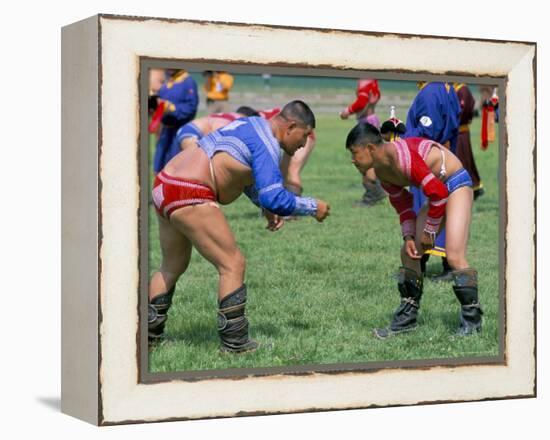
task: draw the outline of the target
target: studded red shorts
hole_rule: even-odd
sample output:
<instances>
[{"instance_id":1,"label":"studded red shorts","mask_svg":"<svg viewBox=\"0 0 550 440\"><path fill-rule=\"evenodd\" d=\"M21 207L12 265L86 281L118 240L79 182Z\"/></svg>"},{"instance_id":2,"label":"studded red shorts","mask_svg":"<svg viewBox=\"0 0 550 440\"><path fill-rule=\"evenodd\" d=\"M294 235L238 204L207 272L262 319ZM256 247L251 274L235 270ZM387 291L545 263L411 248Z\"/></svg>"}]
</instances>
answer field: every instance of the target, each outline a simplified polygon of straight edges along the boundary
<instances>
[{"instance_id":1,"label":"studded red shorts","mask_svg":"<svg viewBox=\"0 0 550 440\"><path fill-rule=\"evenodd\" d=\"M158 213L163 217L168 219L173 211L182 207L216 201L216 197L213 190L207 185L194 181L170 176L162 170L156 177L154 181L152 193L153 203Z\"/></svg>"}]
</instances>

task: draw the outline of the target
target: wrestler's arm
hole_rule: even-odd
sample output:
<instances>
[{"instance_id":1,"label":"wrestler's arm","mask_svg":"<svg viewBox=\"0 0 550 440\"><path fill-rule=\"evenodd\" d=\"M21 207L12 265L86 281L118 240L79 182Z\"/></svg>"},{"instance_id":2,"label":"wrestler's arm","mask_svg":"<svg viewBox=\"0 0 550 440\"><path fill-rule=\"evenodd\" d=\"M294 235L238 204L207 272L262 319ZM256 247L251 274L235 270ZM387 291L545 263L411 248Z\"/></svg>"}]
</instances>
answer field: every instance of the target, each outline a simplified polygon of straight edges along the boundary
<instances>
[{"instance_id":1,"label":"wrestler's arm","mask_svg":"<svg viewBox=\"0 0 550 440\"><path fill-rule=\"evenodd\" d=\"M262 145L251 149L252 155L252 169L258 201L260 206L275 214L283 216L294 215L302 216L309 215L315 215L317 208L317 203L314 198L297 196L284 188L283 179L278 165L270 155L266 147Z\"/></svg>"},{"instance_id":2,"label":"wrestler's arm","mask_svg":"<svg viewBox=\"0 0 550 440\"><path fill-rule=\"evenodd\" d=\"M416 151L410 149L411 157L411 184L420 187L428 199L428 210L425 224L423 229L425 234L433 240L437 234L442 220L445 214L448 191L444 183L439 180Z\"/></svg>"},{"instance_id":3,"label":"wrestler's arm","mask_svg":"<svg viewBox=\"0 0 550 440\"><path fill-rule=\"evenodd\" d=\"M411 193L403 187L387 183L388 182L381 182L381 186L389 195L390 204L392 205L399 216L402 234L404 238L408 236L414 237L416 228L416 215L413 209L413 197Z\"/></svg>"},{"instance_id":4,"label":"wrestler's arm","mask_svg":"<svg viewBox=\"0 0 550 440\"><path fill-rule=\"evenodd\" d=\"M340 113L340 118L345 119L350 115L358 112L364 109L369 102L369 94L360 92L357 96L357 99Z\"/></svg>"}]
</instances>

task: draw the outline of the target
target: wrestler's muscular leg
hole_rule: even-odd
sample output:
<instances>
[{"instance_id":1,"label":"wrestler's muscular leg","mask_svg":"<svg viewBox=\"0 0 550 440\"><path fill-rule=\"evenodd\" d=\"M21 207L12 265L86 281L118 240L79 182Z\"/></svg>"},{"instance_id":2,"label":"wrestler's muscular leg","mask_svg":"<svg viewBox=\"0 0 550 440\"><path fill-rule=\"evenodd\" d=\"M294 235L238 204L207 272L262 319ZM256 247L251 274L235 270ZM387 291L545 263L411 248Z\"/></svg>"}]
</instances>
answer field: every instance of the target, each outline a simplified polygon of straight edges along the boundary
<instances>
[{"instance_id":1,"label":"wrestler's muscular leg","mask_svg":"<svg viewBox=\"0 0 550 440\"><path fill-rule=\"evenodd\" d=\"M458 334L462 336L468 336L481 331L483 312L481 308L478 293L478 274L474 268L470 268L466 257L466 253L471 217L471 209L473 201L473 190L469 187L463 187L458 189L451 194L447 203L447 226L446 247L448 261L453 270L454 285L453 290L461 305L460 322Z\"/></svg>"},{"instance_id":2,"label":"wrestler's muscular leg","mask_svg":"<svg viewBox=\"0 0 550 440\"><path fill-rule=\"evenodd\" d=\"M162 257L160 269L154 273L150 281L149 288L149 299L151 300L157 296L166 292L173 288L181 274L183 274L187 268L190 260L192 247L190 241L167 220L157 214L157 218L159 223L159 235Z\"/></svg>"},{"instance_id":3,"label":"wrestler's muscular leg","mask_svg":"<svg viewBox=\"0 0 550 440\"><path fill-rule=\"evenodd\" d=\"M185 235L201 255L216 267L219 274L219 281L218 296L220 300L243 285L245 269L245 261L244 257L238 248L233 234L222 211L216 206L212 204L202 204L182 208L173 212L170 221L172 226Z\"/></svg>"},{"instance_id":4,"label":"wrestler's muscular leg","mask_svg":"<svg viewBox=\"0 0 550 440\"><path fill-rule=\"evenodd\" d=\"M388 327L374 329L374 335L380 339L385 339L396 334L413 330L417 327L417 320L420 303L423 292L423 283L420 265L420 259L413 259L408 256L405 251L405 246L403 246L401 252L401 258L403 267L399 268L397 285L401 300L400 304L393 314L392 320ZM426 215L426 210L424 209L419 212L417 220L416 243L417 250L421 249L419 238L422 230Z\"/></svg>"},{"instance_id":5,"label":"wrestler's muscular leg","mask_svg":"<svg viewBox=\"0 0 550 440\"><path fill-rule=\"evenodd\" d=\"M218 306L218 332L221 342L220 349L225 352L237 353L255 350L258 346L257 342L249 338L249 324L245 312L247 292L244 284L245 264L244 257L238 248L232 232L221 210L213 204L204 204L180 209L172 214L171 221L180 231L188 237L200 254L215 266L219 273Z\"/></svg>"},{"instance_id":6,"label":"wrestler's muscular leg","mask_svg":"<svg viewBox=\"0 0 550 440\"><path fill-rule=\"evenodd\" d=\"M149 342L160 341L164 336L164 330L168 315L168 311L171 305L176 283L178 279L188 266L191 254L191 242L168 222L169 221L157 215L159 226L159 234L162 256L162 262L159 270L153 274L149 284L148 330Z\"/></svg>"},{"instance_id":7,"label":"wrestler's muscular leg","mask_svg":"<svg viewBox=\"0 0 550 440\"><path fill-rule=\"evenodd\" d=\"M453 192L448 198L446 212L446 230L447 232L445 245L448 262L453 270L461 270L469 267L466 257L467 244L469 236L469 230L471 219L471 214L473 199L473 193L471 187L462 187Z\"/></svg>"}]
</instances>

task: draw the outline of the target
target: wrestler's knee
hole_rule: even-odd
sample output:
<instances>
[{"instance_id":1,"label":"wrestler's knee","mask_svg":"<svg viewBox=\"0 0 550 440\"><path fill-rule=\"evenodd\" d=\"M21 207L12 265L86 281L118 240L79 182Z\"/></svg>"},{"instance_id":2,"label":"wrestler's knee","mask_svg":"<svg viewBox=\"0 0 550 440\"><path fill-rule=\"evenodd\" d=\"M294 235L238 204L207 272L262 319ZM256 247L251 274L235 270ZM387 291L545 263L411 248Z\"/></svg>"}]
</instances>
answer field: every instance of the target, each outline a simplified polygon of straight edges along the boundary
<instances>
[{"instance_id":1,"label":"wrestler's knee","mask_svg":"<svg viewBox=\"0 0 550 440\"><path fill-rule=\"evenodd\" d=\"M451 249L446 249L446 257L449 264L453 270L458 270L468 268L468 263L463 252L457 250Z\"/></svg>"},{"instance_id":2,"label":"wrestler's knee","mask_svg":"<svg viewBox=\"0 0 550 440\"><path fill-rule=\"evenodd\" d=\"M244 255L238 249L230 255L229 255L223 260L221 264L218 268L220 274L233 274L244 275L246 267L246 261Z\"/></svg>"}]
</instances>

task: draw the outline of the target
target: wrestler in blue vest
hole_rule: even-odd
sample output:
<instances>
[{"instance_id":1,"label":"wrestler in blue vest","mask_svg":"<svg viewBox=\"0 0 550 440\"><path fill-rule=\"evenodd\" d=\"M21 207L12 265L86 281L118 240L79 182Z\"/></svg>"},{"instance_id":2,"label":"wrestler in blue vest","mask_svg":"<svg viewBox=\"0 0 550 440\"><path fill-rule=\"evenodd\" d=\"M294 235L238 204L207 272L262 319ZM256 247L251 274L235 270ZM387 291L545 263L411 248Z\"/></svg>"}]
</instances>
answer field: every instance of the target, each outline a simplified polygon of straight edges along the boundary
<instances>
[{"instance_id":1,"label":"wrestler in blue vest","mask_svg":"<svg viewBox=\"0 0 550 440\"><path fill-rule=\"evenodd\" d=\"M155 151L153 168L155 173L160 172L171 158L181 150L175 139L176 132L183 125L195 118L198 106L198 96L197 85L194 79L184 70L179 70L162 86L158 93L158 97L163 100L167 101L167 108L162 118L163 127L158 140Z\"/></svg>"},{"instance_id":2,"label":"wrestler in blue vest","mask_svg":"<svg viewBox=\"0 0 550 440\"><path fill-rule=\"evenodd\" d=\"M317 208L317 203L315 199L308 197L300 197L289 191L283 186L283 177L279 168L282 155L282 151L278 142L273 134L268 121L260 117L239 118L226 126L202 138L198 143L210 158L217 152L224 151L240 162L252 169L254 184L245 188L245 194L257 205L281 216L294 215L315 215Z\"/></svg>"},{"instance_id":3,"label":"wrestler in blue vest","mask_svg":"<svg viewBox=\"0 0 550 440\"><path fill-rule=\"evenodd\" d=\"M423 137L431 139L441 144L447 144L451 151L455 154L460 123L459 119L460 109L460 104L454 88L449 84L441 82L419 82L420 91L413 101L407 115L406 132L402 137ZM445 257L445 232L443 229L436 239L434 249L427 252ZM419 188L411 187L410 190L414 197L414 209L417 214L425 202L425 197Z\"/></svg>"}]
</instances>

